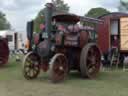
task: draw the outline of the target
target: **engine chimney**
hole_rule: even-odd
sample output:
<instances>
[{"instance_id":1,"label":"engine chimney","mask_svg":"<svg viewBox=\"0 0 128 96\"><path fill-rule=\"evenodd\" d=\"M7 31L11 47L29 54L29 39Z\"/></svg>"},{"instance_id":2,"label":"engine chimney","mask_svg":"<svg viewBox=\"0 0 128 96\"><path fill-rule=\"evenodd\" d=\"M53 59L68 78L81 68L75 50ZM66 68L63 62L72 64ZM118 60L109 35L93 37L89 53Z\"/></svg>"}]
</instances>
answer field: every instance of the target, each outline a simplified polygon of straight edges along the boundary
<instances>
[{"instance_id":1,"label":"engine chimney","mask_svg":"<svg viewBox=\"0 0 128 96\"><path fill-rule=\"evenodd\" d=\"M52 18L53 8L53 4L52 3L48 3L46 4L45 13L45 31L47 35L46 37L50 38L50 34L52 27Z\"/></svg>"}]
</instances>

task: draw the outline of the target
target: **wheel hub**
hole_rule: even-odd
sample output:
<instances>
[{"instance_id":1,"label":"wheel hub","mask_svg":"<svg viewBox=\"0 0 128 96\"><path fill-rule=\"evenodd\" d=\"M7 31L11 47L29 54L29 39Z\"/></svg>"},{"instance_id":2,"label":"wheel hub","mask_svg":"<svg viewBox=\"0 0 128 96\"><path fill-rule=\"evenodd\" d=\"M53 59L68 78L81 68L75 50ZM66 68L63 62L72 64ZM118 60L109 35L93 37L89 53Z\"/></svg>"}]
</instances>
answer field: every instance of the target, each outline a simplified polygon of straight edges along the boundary
<instances>
[{"instance_id":1,"label":"wheel hub","mask_svg":"<svg viewBox=\"0 0 128 96\"><path fill-rule=\"evenodd\" d=\"M63 71L64 69L62 65L61 67L60 65L59 70Z\"/></svg>"}]
</instances>

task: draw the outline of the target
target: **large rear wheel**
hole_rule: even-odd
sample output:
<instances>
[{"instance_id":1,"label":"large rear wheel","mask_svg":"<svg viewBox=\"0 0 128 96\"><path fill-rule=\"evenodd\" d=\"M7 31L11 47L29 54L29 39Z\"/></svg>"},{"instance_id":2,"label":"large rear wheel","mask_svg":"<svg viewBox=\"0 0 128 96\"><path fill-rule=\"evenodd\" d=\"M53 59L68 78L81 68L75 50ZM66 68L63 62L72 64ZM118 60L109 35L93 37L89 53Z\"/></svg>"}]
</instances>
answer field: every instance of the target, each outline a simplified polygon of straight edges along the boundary
<instances>
[{"instance_id":1,"label":"large rear wheel","mask_svg":"<svg viewBox=\"0 0 128 96\"><path fill-rule=\"evenodd\" d=\"M25 57L23 61L23 74L26 79L33 79L37 77L40 72L40 60L39 56L35 53L31 52L29 52Z\"/></svg>"},{"instance_id":2,"label":"large rear wheel","mask_svg":"<svg viewBox=\"0 0 128 96\"><path fill-rule=\"evenodd\" d=\"M101 54L99 49L96 44L92 43L90 43L86 45L85 46L82 50L80 60L80 68L82 77L87 77L93 79L91 78L95 78L98 73L100 69L101 59Z\"/></svg>"}]
</instances>

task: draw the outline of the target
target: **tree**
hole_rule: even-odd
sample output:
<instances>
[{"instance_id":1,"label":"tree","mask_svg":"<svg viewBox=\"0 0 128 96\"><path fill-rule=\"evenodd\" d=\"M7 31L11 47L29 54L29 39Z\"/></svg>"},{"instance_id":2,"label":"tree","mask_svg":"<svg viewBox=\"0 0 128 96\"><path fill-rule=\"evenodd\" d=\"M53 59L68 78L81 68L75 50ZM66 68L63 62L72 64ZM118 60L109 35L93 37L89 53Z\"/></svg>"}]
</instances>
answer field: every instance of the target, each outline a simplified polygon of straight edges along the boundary
<instances>
[{"instance_id":1,"label":"tree","mask_svg":"<svg viewBox=\"0 0 128 96\"><path fill-rule=\"evenodd\" d=\"M3 30L10 29L11 26L7 20L4 13L0 12L0 30Z\"/></svg>"},{"instance_id":2,"label":"tree","mask_svg":"<svg viewBox=\"0 0 128 96\"><path fill-rule=\"evenodd\" d=\"M97 18L102 15L109 13L111 13L109 11L103 8L99 7L97 8L93 8L89 10L87 14L84 15L86 16L96 18Z\"/></svg>"},{"instance_id":3,"label":"tree","mask_svg":"<svg viewBox=\"0 0 128 96\"><path fill-rule=\"evenodd\" d=\"M34 31L36 32L40 32L41 31L40 28L40 24L44 23L44 9L40 10L40 11L34 21ZM65 2L62 0L52 0L53 5L56 7L56 10L60 10L66 12L70 11L69 10L69 7L67 3L63 3Z\"/></svg>"},{"instance_id":4,"label":"tree","mask_svg":"<svg viewBox=\"0 0 128 96\"><path fill-rule=\"evenodd\" d=\"M94 18L98 18L98 17L103 15L106 14L111 13L109 11L103 8L99 7L97 8L93 8L88 11L86 15L85 13L85 16ZM84 25L90 26L94 26L96 25L88 22L84 22Z\"/></svg>"},{"instance_id":5,"label":"tree","mask_svg":"<svg viewBox=\"0 0 128 96\"><path fill-rule=\"evenodd\" d=\"M40 26L40 24L44 23L44 9L42 9L38 14L34 21L34 31L36 32L40 32L41 31Z\"/></svg>"},{"instance_id":6,"label":"tree","mask_svg":"<svg viewBox=\"0 0 128 96\"><path fill-rule=\"evenodd\" d=\"M124 12L128 11L128 1L126 0L120 0L120 4L118 8L118 9L120 12Z\"/></svg>"},{"instance_id":7,"label":"tree","mask_svg":"<svg viewBox=\"0 0 128 96\"><path fill-rule=\"evenodd\" d=\"M69 11L69 7L67 3L66 2L65 4L63 0L52 0L53 5L57 8L55 9L61 10L67 12Z\"/></svg>"}]
</instances>

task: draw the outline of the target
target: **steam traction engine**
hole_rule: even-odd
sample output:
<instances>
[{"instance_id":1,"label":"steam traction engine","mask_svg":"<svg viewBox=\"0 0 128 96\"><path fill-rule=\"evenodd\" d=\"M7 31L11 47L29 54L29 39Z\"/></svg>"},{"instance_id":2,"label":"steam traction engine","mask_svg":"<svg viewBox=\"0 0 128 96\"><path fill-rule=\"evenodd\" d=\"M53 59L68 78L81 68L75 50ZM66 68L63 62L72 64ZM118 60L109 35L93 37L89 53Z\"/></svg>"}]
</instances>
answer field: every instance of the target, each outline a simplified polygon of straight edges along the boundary
<instances>
[{"instance_id":1,"label":"steam traction engine","mask_svg":"<svg viewBox=\"0 0 128 96\"><path fill-rule=\"evenodd\" d=\"M82 77L95 78L100 69L101 58L101 54L99 49L97 45L94 43L96 38L94 28L90 27L79 26L77 23L81 21L85 21L93 23L98 23L102 21L96 19L78 16L73 14L63 13L56 14L56 13L52 11L56 9L54 7L51 3L47 3L46 5L45 12L45 23L44 27L42 24L42 32L33 36L33 22L28 22L27 30L27 35L29 42L29 51L27 55L25 56L23 66L23 73L25 78L28 79L33 79L37 77L41 68L45 73L48 69L49 71L50 78L52 82L58 82L63 81L69 72L71 70L75 69L80 71ZM34 40L34 45L33 43Z\"/></svg>"}]
</instances>

